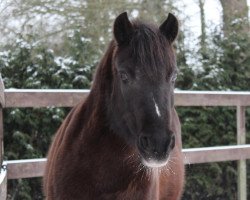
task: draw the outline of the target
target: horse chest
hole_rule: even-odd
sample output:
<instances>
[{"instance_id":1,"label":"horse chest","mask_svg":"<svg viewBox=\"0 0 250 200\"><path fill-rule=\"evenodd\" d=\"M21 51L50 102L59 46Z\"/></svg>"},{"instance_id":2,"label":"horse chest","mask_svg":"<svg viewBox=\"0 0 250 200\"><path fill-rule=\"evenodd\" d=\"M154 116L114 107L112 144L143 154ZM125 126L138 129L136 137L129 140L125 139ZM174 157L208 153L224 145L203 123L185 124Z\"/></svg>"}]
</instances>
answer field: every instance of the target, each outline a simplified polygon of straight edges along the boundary
<instances>
[{"instance_id":1,"label":"horse chest","mask_svg":"<svg viewBox=\"0 0 250 200\"><path fill-rule=\"evenodd\" d=\"M125 190L124 188L112 194L105 194L103 195L103 199L112 200L110 199L119 200L160 200L159 189L159 179L156 177L155 177L149 181L149 179L144 179L145 177L144 178L140 177L141 180L136 180L136 178L127 184Z\"/></svg>"}]
</instances>

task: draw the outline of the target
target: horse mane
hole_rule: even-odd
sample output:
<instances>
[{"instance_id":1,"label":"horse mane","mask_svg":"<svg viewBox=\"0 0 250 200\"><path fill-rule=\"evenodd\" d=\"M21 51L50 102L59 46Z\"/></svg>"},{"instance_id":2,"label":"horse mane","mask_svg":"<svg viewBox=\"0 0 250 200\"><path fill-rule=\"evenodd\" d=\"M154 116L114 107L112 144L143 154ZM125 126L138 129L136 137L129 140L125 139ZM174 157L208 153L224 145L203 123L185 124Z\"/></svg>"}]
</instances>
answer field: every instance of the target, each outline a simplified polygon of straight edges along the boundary
<instances>
[{"instance_id":1,"label":"horse mane","mask_svg":"<svg viewBox=\"0 0 250 200\"><path fill-rule=\"evenodd\" d=\"M98 126L94 126L92 125L97 123L95 122L101 122L98 124L105 124L108 122L101 123L105 120L105 115L107 107L108 106L104 104L108 98L108 94L110 94L112 90L113 75L112 68L112 64L113 54L115 47L115 43L113 39L109 44L109 45L96 70L90 92L85 102L84 103L84 107L86 108L85 115L86 115L85 119L88 119L88 123L85 125L90 129L92 129Z\"/></svg>"}]
</instances>

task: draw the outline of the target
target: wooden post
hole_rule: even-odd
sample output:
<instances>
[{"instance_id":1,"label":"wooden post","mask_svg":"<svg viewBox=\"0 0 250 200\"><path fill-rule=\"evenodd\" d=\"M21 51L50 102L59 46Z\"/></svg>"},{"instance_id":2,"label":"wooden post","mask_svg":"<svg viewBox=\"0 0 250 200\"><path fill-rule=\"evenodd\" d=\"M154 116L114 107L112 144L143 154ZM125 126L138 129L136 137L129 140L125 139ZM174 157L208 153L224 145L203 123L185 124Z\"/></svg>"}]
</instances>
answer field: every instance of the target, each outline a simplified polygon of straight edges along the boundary
<instances>
[{"instance_id":1,"label":"wooden post","mask_svg":"<svg viewBox=\"0 0 250 200\"><path fill-rule=\"evenodd\" d=\"M237 200L247 200L247 180L246 161L244 160L239 160L238 162L237 160L238 180L237 178L238 196ZM245 107L241 106L237 106L237 144L244 144L246 143L246 139L245 120Z\"/></svg>"},{"instance_id":2,"label":"wooden post","mask_svg":"<svg viewBox=\"0 0 250 200\"><path fill-rule=\"evenodd\" d=\"M5 105L4 87L4 84L1 76L1 72L0 75L0 167L2 166L3 160L4 147L3 142L3 116L2 109Z\"/></svg>"},{"instance_id":3,"label":"wooden post","mask_svg":"<svg viewBox=\"0 0 250 200\"><path fill-rule=\"evenodd\" d=\"M5 169L0 169L0 199L2 200L6 200L7 198L7 170Z\"/></svg>"},{"instance_id":4,"label":"wooden post","mask_svg":"<svg viewBox=\"0 0 250 200\"><path fill-rule=\"evenodd\" d=\"M4 145L3 142L3 119L2 108L0 104L0 169L1 171L1 167L3 163Z\"/></svg>"},{"instance_id":5,"label":"wooden post","mask_svg":"<svg viewBox=\"0 0 250 200\"><path fill-rule=\"evenodd\" d=\"M0 199L4 199L3 200L7 198L7 170L3 168L3 133L3 119L2 108L4 107L5 103L4 90L4 86L2 78L0 72Z\"/></svg>"}]
</instances>

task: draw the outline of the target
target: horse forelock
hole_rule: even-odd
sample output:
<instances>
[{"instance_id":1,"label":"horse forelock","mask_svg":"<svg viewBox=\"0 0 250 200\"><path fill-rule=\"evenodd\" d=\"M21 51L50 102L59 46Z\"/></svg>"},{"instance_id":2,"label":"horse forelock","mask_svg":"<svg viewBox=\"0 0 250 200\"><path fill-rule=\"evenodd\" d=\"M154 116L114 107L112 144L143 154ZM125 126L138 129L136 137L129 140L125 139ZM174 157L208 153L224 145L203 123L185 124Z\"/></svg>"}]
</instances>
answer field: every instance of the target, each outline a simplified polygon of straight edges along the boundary
<instances>
[{"instance_id":1,"label":"horse forelock","mask_svg":"<svg viewBox=\"0 0 250 200\"><path fill-rule=\"evenodd\" d=\"M152 78L156 79L162 74L162 70L166 69L166 73L169 74L173 71L175 64L174 56L172 52L172 47L163 34L160 33L159 29L155 26L150 24L146 24L139 21L135 21L131 23L133 23L134 31L129 44L131 49L131 54L136 67L140 66L139 70L147 76L152 79Z\"/></svg>"}]
</instances>

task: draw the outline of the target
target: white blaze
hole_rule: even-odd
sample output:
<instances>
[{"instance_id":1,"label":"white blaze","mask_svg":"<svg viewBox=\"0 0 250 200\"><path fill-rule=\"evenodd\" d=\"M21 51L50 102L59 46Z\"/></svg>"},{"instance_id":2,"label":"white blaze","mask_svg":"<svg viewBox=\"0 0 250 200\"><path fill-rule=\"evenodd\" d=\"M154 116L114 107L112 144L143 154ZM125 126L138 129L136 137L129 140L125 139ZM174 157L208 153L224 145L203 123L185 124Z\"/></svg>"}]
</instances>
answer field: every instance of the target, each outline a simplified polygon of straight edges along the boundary
<instances>
[{"instance_id":1,"label":"white blaze","mask_svg":"<svg viewBox=\"0 0 250 200\"><path fill-rule=\"evenodd\" d=\"M159 117L161 116L161 114L158 106L153 96L153 99L155 107L156 112Z\"/></svg>"}]
</instances>

